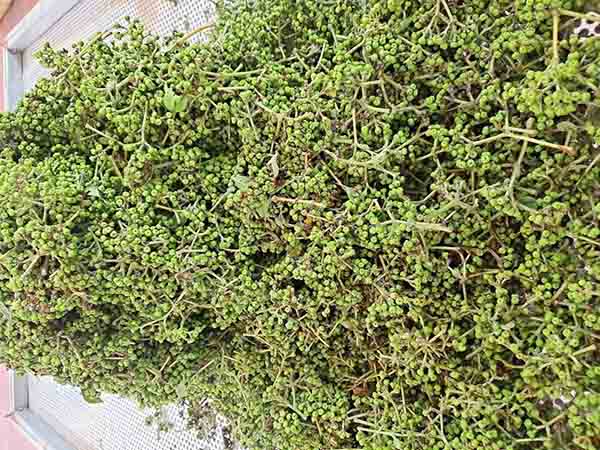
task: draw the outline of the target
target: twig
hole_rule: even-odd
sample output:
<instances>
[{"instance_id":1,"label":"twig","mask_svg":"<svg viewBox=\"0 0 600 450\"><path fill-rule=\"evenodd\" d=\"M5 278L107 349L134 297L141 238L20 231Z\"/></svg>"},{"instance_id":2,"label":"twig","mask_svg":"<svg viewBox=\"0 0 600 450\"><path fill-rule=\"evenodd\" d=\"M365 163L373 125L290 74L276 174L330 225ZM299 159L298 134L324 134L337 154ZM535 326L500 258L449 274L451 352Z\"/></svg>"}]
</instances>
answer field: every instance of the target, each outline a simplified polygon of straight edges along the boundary
<instances>
[{"instance_id":1,"label":"twig","mask_svg":"<svg viewBox=\"0 0 600 450\"><path fill-rule=\"evenodd\" d=\"M324 53L327 46L327 42L325 42L322 47L321 51L320 56L315 67L315 71L317 71L319 68L321 64Z\"/></svg>"},{"instance_id":2,"label":"twig","mask_svg":"<svg viewBox=\"0 0 600 450\"><path fill-rule=\"evenodd\" d=\"M80 52L72 57L75 58L63 73L59 75L60 80L62 81L75 64L76 62L80 61L80 57L85 54L90 47L97 41L102 39L108 36L113 32L109 31L102 33L97 33L88 43L84 45Z\"/></svg>"},{"instance_id":3,"label":"twig","mask_svg":"<svg viewBox=\"0 0 600 450\"><path fill-rule=\"evenodd\" d=\"M519 155L517 160L513 166L513 169L509 185L508 190L513 206L515 206L514 191L514 186L516 181L520 175L521 171L522 162L528 146L529 141L525 140L522 145L521 151ZM534 120L530 119L527 124L529 128L533 127L533 121ZM528 133L533 131L535 135L535 130L527 129L521 130Z\"/></svg>"},{"instance_id":4,"label":"twig","mask_svg":"<svg viewBox=\"0 0 600 450\"><path fill-rule=\"evenodd\" d=\"M585 348L579 350L573 353L571 356L577 356L586 353L595 351L597 348L597 346L593 344Z\"/></svg>"},{"instance_id":5,"label":"twig","mask_svg":"<svg viewBox=\"0 0 600 450\"><path fill-rule=\"evenodd\" d=\"M600 14L592 12L588 13L580 13L563 9L557 9L556 11L561 15L572 17L579 19L584 20L595 22L600 22Z\"/></svg>"},{"instance_id":6,"label":"twig","mask_svg":"<svg viewBox=\"0 0 600 450\"><path fill-rule=\"evenodd\" d=\"M559 13L556 9L552 11L553 19L553 64L558 65L560 61L559 56L559 34L560 18Z\"/></svg>"},{"instance_id":7,"label":"twig","mask_svg":"<svg viewBox=\"0 0 600 450\"><path fill-rule=\"evenodd\" d=\"M255 70L242 72L222 72L222 73L207 71L197 71L201 74L218 78L231 78L240 77L262 73L264 72L264 69L259 69Z\"/></svg>"},{"instance_id":8,"label":"twig","mask_svg":"<svg viewBox=\"0 0 600 450\"><path fill-rule=\"evenodd\" d=\"M537 135L537 130L530 128L520 128L516 127L509 126L505 127L506 130L512 132L516 132L522 134L534 136ZM529 126L533 127L533 121L532 123L529 119L528 122L527 126L529 127Z\"/></svg>"},{"instance_id":9,"label":"twig","mask_svg":"<svg viewBox=\"0 0 600 450\"><path fill-rule=\"evenodd\" d=\"M583 236L570 234L567 234L567 236L574 240L578 240L578 239L600 247L600 242L593 240Z\"/></svg>"},{"instance_id":10,"label":"twig","mask_svg":"<svg viewBox=\"0 0 600 450\"><path fill-rule=\"evenodd\" d=\"M126 145L117 139L97 129L86 123L85 127L90 130L103 137L104 137L123 146Z\"/></svg>"},{"instance_id":11,"label":"twig","mask_svg":"<svg viewBox=\"0 0 600 450\"><path fill-rule=\"evenodd\" d=\"M526 141L530 143L537 144L542 146L559 150L571 156L576 156L576 152L574 148L569 146L557 144L552 143L533 138L529 136L521 135L508 131L506 131L495 136L477 141L471 141L466 138L462 138L467 142L476 146L482 145L496 141L505 138L509 138Z\"/></svg>"},{"instance_id":12,"label":"twig","mask_svg":"<svg viewBox=\"0 0 600 450\"><path fill-rule=\"evenodd\" d=\"M175 47L185 42L192 37L202 32L212 29L215 25L214 23L210 23L201 26L189 32L175 42L167 51L171 50Z\"/></svg>"},{"instance_id":13,"label":"twig","mask_svg":"<svg viewBox=\"0 0 600 450\"><path fill-rule=\"evenodd\" d=\"M586 169L576 184L576 186L579 185L579 184L584 178L600 160L600 153L598 153L587 168Z\"/></svg>"},{"instance_id":14,"label":"twig","mask_svg":"<svg viewBox=\"0 0 600 450\"><path fill-rule=\"evenodd\" d=\"M142 124L141 135L142 133L142 145L146 145L146 128L148 109L148 102L146 102L144 114Z\"/></svg>"},{"instance_id":15,"label":"twig","mask_svg":"<svg viewBox=\"0 0 600 450\"><path fill-rule=\"evenodd\" d=\"M383 226L393 224L400 224L408 226L412 226L418 229L422 229L428 231L439 231L448 233L452 233L453 230L443 225L434 223L419 222L411 221L394 220L390 220L385 222L380 223L379 226Z\"/></svg>"},{"instance_id":16,"label":"twig","mask_svg":"<svg viewBox=\"0 0 600 450\"><path fill-rule=\"evenodd\" d=\"M286 197L275 196L270 199L274 202L278 203L297 204L305 204L316 207L321 208L327 208L327 205L317 202L309 200L288 198Z\"/></svg>"},{"instance_id":17,"label":"twig","mask_svg":"<svg viewBox=\"0 0 600 450\"><path fill-rule=\"evenodd\" d=\"M39 255L38 253L32 260L30 264L22 275L22 278L25 278L33 268L39 260L41 257L40 253Z\"/></svg>"},{"instance_id":18,"label":"twig","mask_svg":"<svg viewBox=\"0 0 600 450\"><path fill-rule=\"evenodd\" d=\"M181 222L178 214L176 210L160 205L156 205L156 208L160 209L173 213L175 217L178 224L181 224Z\"/></svg>"},{"instance_id":19,"label":"twig","mask_svg":"<svg viewBox=\"0 0 600 450\"><path fill-rule=\"evenodd\" d=\"M574 148L569 146L551 143L533 138L528 136L517 135L512 133L507 133L507 137L514 138L514 139L523 140L535 144L541 145L550 148L556 149L568 154L571 156L576 156L576 152Z\"/></svg>"}]
</instances>

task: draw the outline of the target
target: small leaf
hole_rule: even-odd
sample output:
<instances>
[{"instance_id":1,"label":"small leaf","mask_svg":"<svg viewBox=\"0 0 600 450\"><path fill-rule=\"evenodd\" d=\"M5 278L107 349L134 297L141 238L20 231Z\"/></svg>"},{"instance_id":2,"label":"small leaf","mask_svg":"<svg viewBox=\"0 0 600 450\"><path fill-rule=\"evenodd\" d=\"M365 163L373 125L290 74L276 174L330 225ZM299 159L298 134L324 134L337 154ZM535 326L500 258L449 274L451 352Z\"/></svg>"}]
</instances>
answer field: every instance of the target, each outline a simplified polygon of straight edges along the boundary
<instances>
[{"instance_id":1,"label":"small leaf","mask_svg":"<svg viewBox=\"0 0 600 450\"><path fill-rule=\"evenodd\" d=\"M176 112L178 99L180 98L180 97L174 94L172 90L169 87L165 92L165 94L163 98L163 102L166 109L171 112Z\"/></svg>"},{"instance_id":2,"label":"small leaf","mask_svg":"<svg viewBox=\"0 0 600 450\"><path fill-rule=\"evenodd\" d=\"M249 177L241 175L237 175L233 177L232 178L232 179L235 185L238 189L239 191L243 192L247 192L250 188L250 184L251 180Z\"/></svg>"},{"instance_id":3,"label":"small leaf","mask_svg":"<svg viewBox=\"0 0 600 450\"><path fill-rule=\"evenodd\" d=\"M532 209L537 209L537 199L534 198L526 195L518 197L518 200L524 205Z\"/></svg>"},{"instance_id":4,"label":"small leaf","mask_svg":"<svg viewBox=\"0 0 600 450\"><path fill-rule=\"evenodd\" d=\"M269 200L266 200L260 204L256 209L257 214L262 218L268 217L269 214L270 204Z\"/></svg>"},{"instance_id":5,"label":"small leaf","mask_svg":"<svg viewBox=\"0 0 600 450\"><path fill-rule=\"evenodd\" d=\"M325 95L329 97L335 97L337 93L335 86L330 86L323 92L324 94Z\"/></svg>"},{"instance_id":6,"label":"small leaf","mask_svg":"<svg viewBox=\"0 0 600 450\"><path fill-rule=\"evenodd\" d=\"M271 169L274 178L277 178L279 174L279 167L277 159L278 159L278 155L279 154L275 153L268 162L268 164Z\"/></svg>"},{"instance_id":7,"label":"small leaf","mask_svg":"<svg viewBox=\"0 0 600 450\"><path fill-rule=\"evenodd\" d=\"M174 107L174 111L180 113L184 112L188 109L189 101L188 97L178 96L176 96Z\"/></svg>"},{"instance_id":8,"label":"small leaf","mask_svg":"<svg viewBox=\"0 0 600 450\"><path fill-rule=\"evenodd\" d=\"M90 196L95 197L100 197L101 195L98 187L92 185L87 187L86 191Z\"/></svg>"},{"instance_id":9,"label":"small leaf","mask_svg":"<svg viewBox=\"0 0 600 450\"><path fill-rule=\"evenodd\" d=\"M571 122L565 121L561 122L557 124L557 129L564 132L573 131L577 131L577 126Z\"/></svg>"},{"instance_id":10,"label":"small leaf","mask_svg":"<svg viewBox=\"0 0 600 450\"><path fill-rule=\"evenodd\" d=\"M182 381L176 388L176 393L179 398L183 398L186 396L187 392L187 387Z\"/></svg>"}]
</instances>

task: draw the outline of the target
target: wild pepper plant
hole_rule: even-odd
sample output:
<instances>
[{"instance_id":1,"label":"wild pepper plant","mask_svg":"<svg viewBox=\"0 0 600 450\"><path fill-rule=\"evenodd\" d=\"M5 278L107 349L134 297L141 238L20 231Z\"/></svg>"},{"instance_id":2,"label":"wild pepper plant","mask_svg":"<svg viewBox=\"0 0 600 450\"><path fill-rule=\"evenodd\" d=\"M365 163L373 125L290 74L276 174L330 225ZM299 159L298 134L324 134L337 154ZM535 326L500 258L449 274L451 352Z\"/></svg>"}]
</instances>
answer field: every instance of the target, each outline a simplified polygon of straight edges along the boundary
<instances>
[{"instance_id":1,"label":"wild pepper plant","mask_svg":"<svg viewBox=\"0 0 600 450\"><path fill-rule=\"evenodd\" d=\"M235 438L251 449L314 450L342 448L424 450L598 449L600 438L600 39L572 35L578 20L600 21L599 15L577 0L246 0L223 4L207 42L190 43L186 34L159 40L135 21L100 34L66 52L44 48L39 57L54 72L27 94L15 112L0 116L0 304L2 313L0 359L13 367L81 386L90 401L101 392L117 392L149 405L211 398L214 409L230 418Z\"/></svg>"}]
</instances>

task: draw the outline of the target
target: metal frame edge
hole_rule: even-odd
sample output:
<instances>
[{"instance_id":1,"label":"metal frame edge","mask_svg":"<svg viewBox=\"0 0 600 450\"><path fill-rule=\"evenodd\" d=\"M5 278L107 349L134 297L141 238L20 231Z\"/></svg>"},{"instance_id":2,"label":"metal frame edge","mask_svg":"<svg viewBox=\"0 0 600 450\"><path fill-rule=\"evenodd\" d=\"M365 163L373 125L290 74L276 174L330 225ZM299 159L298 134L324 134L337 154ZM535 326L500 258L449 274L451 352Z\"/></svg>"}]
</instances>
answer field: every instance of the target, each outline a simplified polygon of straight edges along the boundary
<instances>
[{"instance_id":1,"label":"metal frame edge","mask_svg":"<svg viewBox=\"0 0 600 450\"><path fill-rule=\"evenodd\" d=\"M28 408L28 391L27 376L19 375L12 369L8 371L9 403L9 410L15 413Z\"/></svg>"},{"instance_id":2,"label":"metal frame edge","mask_svg":"<svg viewBox=\"0 0 600 450\"><path fill-rule=\"evenodd\" d=\"M23 95L24 91L22 62L22 53L5 47L2 52L3 64L3 77L4 85L2 86L4 95L4 110L11 111L15 109L19 100Z\"/></svg>"},{"instance_id":3,"label":"metal frame edge","mask_svg":"<svg viewBox=\"0 0 600 450\"><path fill-rule=\"evenodd\" d=\"M40 0L33 8L7 35L7 45L9 49L22 50L28 47L40 37L81 0Z\"/></svg>"},{"instance_id":4,"label":"metal frame edge","mask_svg":"<svg viewBox=\"0 0 600 450\"><path fill-rule=\"evenodd\" d=\"M1 57L3 61L3 91L6 110L11 111L15 109L24 92L22 57L22 50L26 49L49 29L81 0L40 0L38 4L19 22L7 36L7 45L2 51ZM28 391L28 375L18 375L14 370L10 370L8 375L9 403L10 411L19 430L33 443L44 450L74 450L50 425L28 408L29 404Z\"/></svg>"},{"instance_id":5,"label":"metal frame edge","mask_svg":"<svg viewBox=\"0 0 600 450\"><path fill-rule=\"evenodd\" d=\"M35 413L28 409L15 412L14 418L16 425L25 436L33 443L43 450L74 450L54 429Z\"/></svg>"}]
</instances>

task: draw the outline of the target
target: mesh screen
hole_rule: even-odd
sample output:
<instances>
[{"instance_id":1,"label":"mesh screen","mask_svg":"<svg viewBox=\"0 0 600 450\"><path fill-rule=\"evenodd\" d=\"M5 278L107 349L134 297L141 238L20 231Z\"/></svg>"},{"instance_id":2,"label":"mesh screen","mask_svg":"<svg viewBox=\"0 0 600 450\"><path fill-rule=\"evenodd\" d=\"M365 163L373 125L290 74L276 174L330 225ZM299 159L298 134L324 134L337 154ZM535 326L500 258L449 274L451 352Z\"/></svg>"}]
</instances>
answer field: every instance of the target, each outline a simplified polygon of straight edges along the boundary
<instances>
[{"instance_id":1,"label":"mesh screen","mask_svg":"<svg viewBox=\"0 0 600 450\"><path fill-rule=\"evenodd\" d=\"M50 377L30 377L28 378L29 396L29 408L41 417L60 434L70 444L77 450L224 450L232 447L224 436L222 421L217 421L208 434L201 439L197 434L188 430L186 426L187 420L185 409L174 405L165 407L158 411L159 419L151 424L147 424L147 419L155 414L155 410L139 408L133 401L114 395L102 395L103 403L89 404L84 400L78 388L56 384ZM159 431L159 424L167 425L167 430Z\"/></svg>"},{"instance_id":2,"label":"mesh screen","mask_svg":"<svg viewBox=\"0 0 600 450\"><path fill-rule=\"evenodd\" d=\"M594 37L592 36L600 37L600 22L582 21L577 28L576 32L577 32L579 36L588 37Z\"/></svg>"},{"instance_id":3,"label":"mesh screen","mask_svg":"<svg viewBox=\"0 0 600 450\"><path fill-rule=\"evenodd\" d=\"M47 41L55 48L67 48L79 41L91 37L95 32L107 30L128 16L139 18L145 23L148 29L161 35L167 35L175 31L186 32L213 20L215 10L213 0L82 0L23 53L23 63L24 85L25 90L31 89L39 79L48 73L35 59L34 55ZM190 40L199 38L195 37Z\"/></svg>"}]
</instances>

